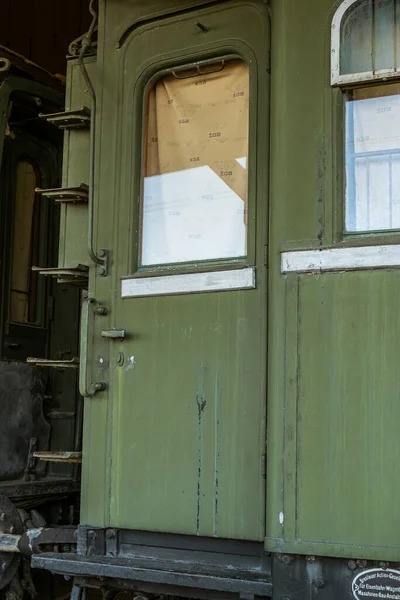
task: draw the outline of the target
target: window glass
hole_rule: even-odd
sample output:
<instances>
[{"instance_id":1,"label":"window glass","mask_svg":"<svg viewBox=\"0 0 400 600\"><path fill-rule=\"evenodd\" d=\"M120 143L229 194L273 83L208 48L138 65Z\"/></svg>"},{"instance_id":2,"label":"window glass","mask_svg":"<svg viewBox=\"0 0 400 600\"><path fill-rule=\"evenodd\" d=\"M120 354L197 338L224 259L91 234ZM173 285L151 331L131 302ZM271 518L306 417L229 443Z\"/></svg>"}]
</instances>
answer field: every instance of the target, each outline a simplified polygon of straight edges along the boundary
<instances>
[{"instance_id":1,"label":"window glass","mask_svg":"<svg viewBox=\"0 0 400 600\"><path fill-rule=\"evenodd\" d=\"M32 265L37 262L39 243L39 208L38 195L34 192L38 184L36 172L33 166L28 161L20 161L17 166L15 193L13 208L13 226L12 249L11 281L10 318L11 322L23 324L34 323L36 319L37 274L31 271Z\"/></svg>"},{"instance_id":2,"label":"window glass","mask_svg":"<svg viewBox=\"0 0 400 600\"><path fill-rule=\"evenodd\" d=\"M380 231L400 228L400 84L395 84L353 90L346 93L346 228L347 232Z\"/></svg>"},{"instance_id":3,"label":"window glass","mask_svg":"<svg viewBox=\"0 0 400 600\"><path fill-rule=\"evenodd\" d=\"M340 41L340 74L352 74L370 72L382 69L394 69L399 67L399 56L400 48L398 42L400 31L400 0L360 0L348 8L342 19Z\"/></svg>"},{"instance_id":4,"label":"window glass","mask_svg":"<svg viewBox=\"0 0 400 600\"><path fill-rule=\"evenodd\" d=\"M177 72L158 79L148 94L144 157L141 236L141 265L150 265L242 257L246 255L247 239L248 148L249 74L247 65L240 59L202 67L202 73L191 70Z\"/></svg>"}]
</instances>

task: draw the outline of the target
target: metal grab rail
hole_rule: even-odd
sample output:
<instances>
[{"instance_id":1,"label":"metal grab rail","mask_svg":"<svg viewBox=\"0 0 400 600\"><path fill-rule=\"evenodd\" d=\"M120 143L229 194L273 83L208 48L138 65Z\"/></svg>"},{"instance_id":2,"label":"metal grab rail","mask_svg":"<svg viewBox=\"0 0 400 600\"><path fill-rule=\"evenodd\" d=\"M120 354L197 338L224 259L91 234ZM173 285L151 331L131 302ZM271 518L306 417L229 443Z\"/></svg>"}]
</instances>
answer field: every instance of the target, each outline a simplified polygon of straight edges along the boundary
<instances>
[{"instance_id":1,"label":"metal grab rail","mask_svg":"<svg viewBox=\"0 0 400 600\"><path fill-rule=\"evenodd\" d=\"M93 304L98 304L96 300L92 298L85 298L82 305L80 339L80 361L79 384L79 390L82 397L93 397L98 392L103 391L107 388L107 384L103 380L88 384L87 379L88 357L88 343L89 321L90 309ZM105 312L98 309L104 309L105 307L98 306L97 314L106 314Z\"/></svg>"}]
</instances>

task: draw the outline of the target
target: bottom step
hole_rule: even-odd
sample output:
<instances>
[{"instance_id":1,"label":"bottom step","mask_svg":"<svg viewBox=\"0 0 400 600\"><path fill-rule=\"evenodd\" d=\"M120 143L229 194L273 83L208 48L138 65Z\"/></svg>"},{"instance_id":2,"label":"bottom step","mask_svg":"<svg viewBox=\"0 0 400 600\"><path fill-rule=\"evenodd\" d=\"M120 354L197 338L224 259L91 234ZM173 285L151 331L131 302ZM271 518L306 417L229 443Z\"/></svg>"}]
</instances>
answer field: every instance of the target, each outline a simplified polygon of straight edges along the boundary
<instances>
[{"instance_id":1,"label":"bottom step","mask_svg":"<svg viewBox=\"0 0 400 600\"><path fill-rule=\"evenodd\" d=\"M122 585L145 592L191 598L217 598L238 597L251 600L255 597L269 598L272 592L271 558L264 550L262 543L183 536L117 529L96 529L81 525L77 531L78 554L66 554L44 553L32 557L32 567L45 569L55 573L80 579L80 586L90 585L95 587L112 588Z\"/></svg>"},{"instance_id":2,"label":"bottom step","mask_svg":"<svg viewBox=\"0 0 400 600\"><path fill-rule=\"evenodd\" d=\"M82 452L60 451L39 451L33 453L33 457L37 458L44 461L50 462L73 463L82 463Z\"/></svg>"}]
</instances>

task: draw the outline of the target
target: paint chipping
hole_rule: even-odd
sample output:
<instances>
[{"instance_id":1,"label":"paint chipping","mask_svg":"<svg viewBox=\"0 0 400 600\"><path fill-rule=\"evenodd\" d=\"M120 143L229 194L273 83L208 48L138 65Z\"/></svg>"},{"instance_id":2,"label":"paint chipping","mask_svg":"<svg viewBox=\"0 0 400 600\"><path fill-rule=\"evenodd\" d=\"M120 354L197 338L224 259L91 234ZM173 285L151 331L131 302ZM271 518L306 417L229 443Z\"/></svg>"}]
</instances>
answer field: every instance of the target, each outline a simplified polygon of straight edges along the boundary
<instances>
[{"instance_id":1,"label":"paint chipping","mask_svg":"<svg viewBox=\"0 0 400 600\"><path fill-rule=\"evenodd\" d=\"M198 411L198 454L197 477L197 508L196 529L197 535L199 535L200 525L200 515L201 493L202 460L202 415L204 410L206 406L206 401L204 397L197 395L196 400Z\"/></svg>"},{"instance_id":2,"label":"paint chipping","mask_svg":"<svg viewBox=\"0 0 400 600\"><path fill-rule=\"evenodd\" d=\"M197 449L197 504L196 527L196 534L200 536L200 516L202 492L201 487L202 471L203 449L203 414L206 407L207 403L204 393L204 376L208 369L206 365L202 364L199 370L199 377L196 397L197 411L198 448Z\"/></svg>"},{"instance_id":3,"label":"paint chipping","mask_svg":"<svg viewBox=\"0 0 400 600\"><path fill-rule=\"evenodd\" d=\"M284 513L282 512L280 512L279 517L279 523L282 525L284 522Z\"/></svg>"},{"instance_id":4,"label":"paint chipping","mask_svg":"<svg viewBox=\"0 0 400 600\"><path fill-rule=\"evenodd\" d=\"M125 371L127 371L131 370L135 368L136 362L135 356L130 356L127 361L127 365L126 366Z\"/></svg>"}]
</instances>

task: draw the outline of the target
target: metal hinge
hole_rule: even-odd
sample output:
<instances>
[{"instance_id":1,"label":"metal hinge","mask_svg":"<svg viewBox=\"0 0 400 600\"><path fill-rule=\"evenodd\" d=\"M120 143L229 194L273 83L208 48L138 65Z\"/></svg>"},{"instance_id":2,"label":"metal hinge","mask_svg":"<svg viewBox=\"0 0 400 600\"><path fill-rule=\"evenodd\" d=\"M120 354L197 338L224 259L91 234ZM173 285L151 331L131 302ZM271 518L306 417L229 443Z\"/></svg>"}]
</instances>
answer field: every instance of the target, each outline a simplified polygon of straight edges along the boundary
<instances>
[{"instance_id":1,"label":"metal hinge","mask_svg":"<svg viewBox=\"0 0 400 600\"><path fill-rule=\"evenodd\" d=\"M264 247L264 266L267 267L268 265L268 247L266 244Z\"/></svg>"},{"instance_id":2,"label":"metal hinge","mask_svg":"<svg viewBox=\"0 0 400 600\"><path fill-rule=\"evenodd\" d=\"M265 453L261 455L261 475L263 479L266 479L266 474L267 476L266 469L267 469L266 464L266 455Z\"/></svg>"},{"instance_id":3,"label":"metal hinge","mask_svg":"<svg viewBox=\"0 0 400 600\"><path fill-rule=\"evenodd\" d=\"M47 312L49 322L54 320L55 304L54 297L50 296L48 299Z\"/></svg>"}]
</instances>

